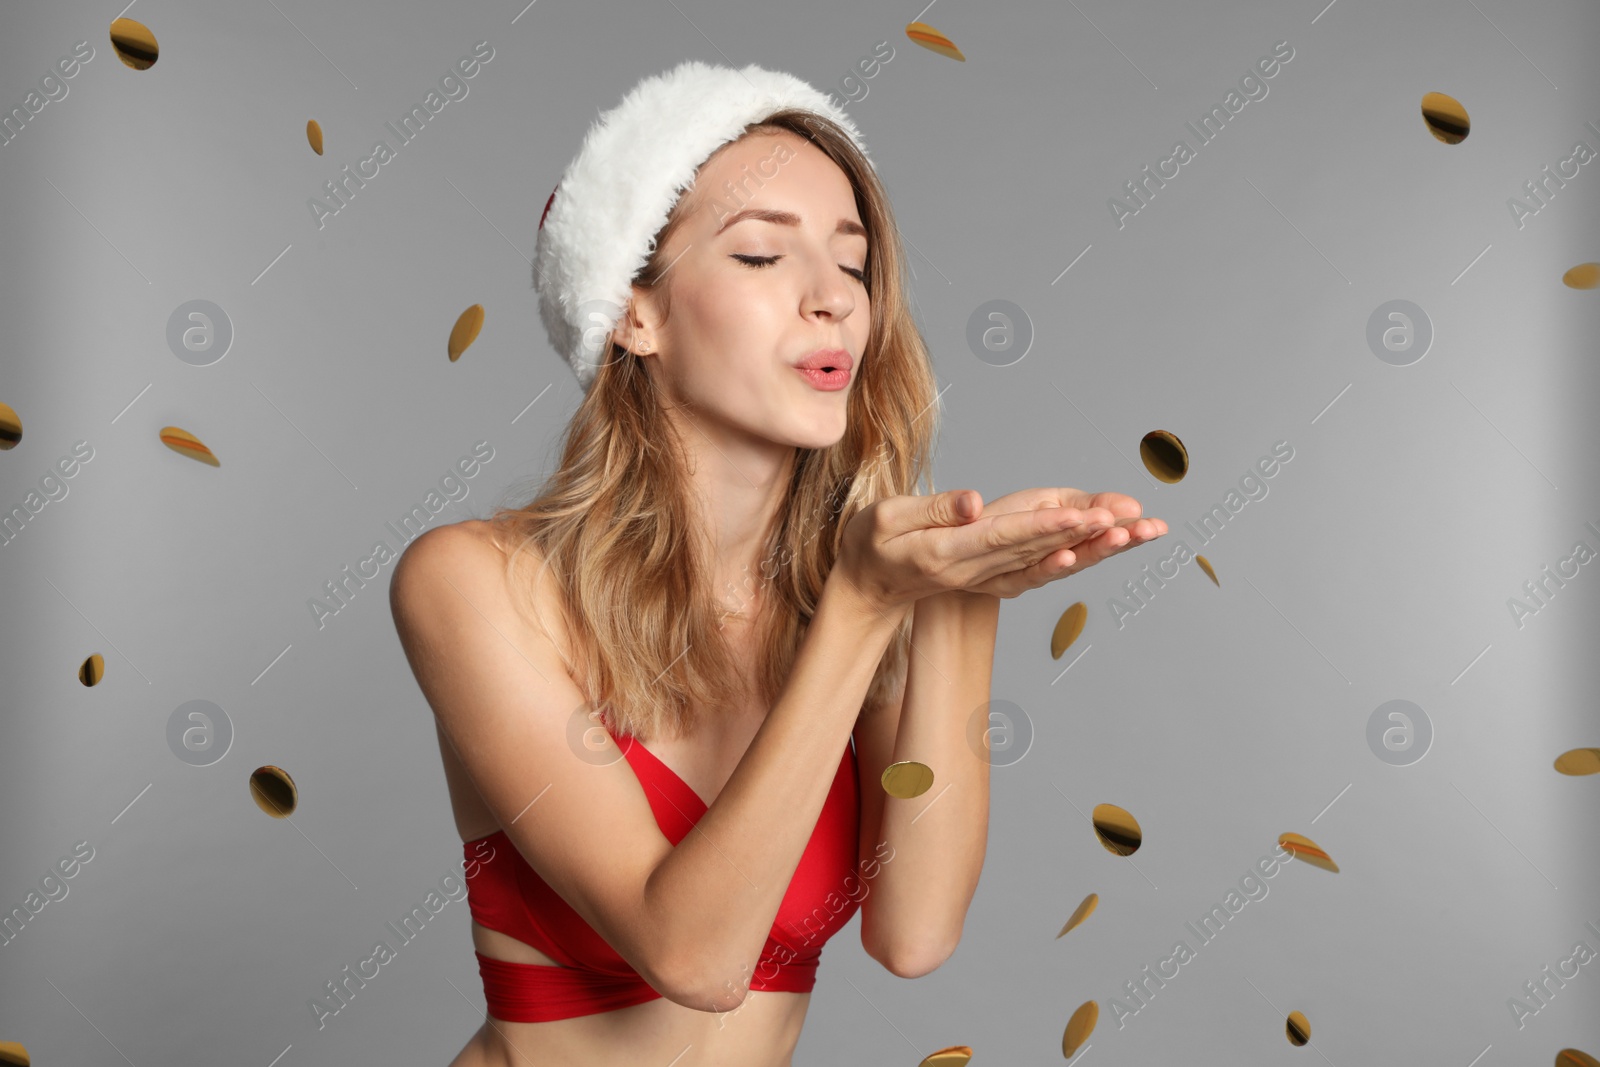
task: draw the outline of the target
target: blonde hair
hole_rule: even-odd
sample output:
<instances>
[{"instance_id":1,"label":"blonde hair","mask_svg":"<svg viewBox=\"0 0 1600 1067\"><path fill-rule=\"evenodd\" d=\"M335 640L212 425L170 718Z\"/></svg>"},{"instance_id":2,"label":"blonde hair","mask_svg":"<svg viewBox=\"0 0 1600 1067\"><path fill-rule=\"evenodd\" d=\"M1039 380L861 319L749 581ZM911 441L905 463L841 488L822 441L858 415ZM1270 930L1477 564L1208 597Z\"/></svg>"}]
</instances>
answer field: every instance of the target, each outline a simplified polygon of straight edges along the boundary
<instances>
[{"instance_id":1,"label":"blonde hair","mask_svg":"<svg viewBox=\"0 0 1600 1067\"><path fill-rule=\"evenodd\" d=\"M735 652L723 638L719 602L703 532L695 529L685 453L666 418L664 397L635 354L609 340L598 373L568 424L560 464L531 501L518 507L496 507L488 522L507 553L507 585L522 594L531 589L522 572L531 548L559 575L574 679L611 729L648 741L663 732L679 737L694 732L696 707L715 708L741 687ZM860 508L891 495L916 495L931 478L931 451L938 425L936 383L927 349L908 308L904 253L885 189L844 131L825 117L801 110L783 110L745 128L745 133L788 131L807 139L838 165L850 180L869 244L865 286L871 297L871 330L849 398L846 434L828 449L796 449L792 480L764 539L761 610L754 622L757 697L770 708L787 678L839 549L842 529ZM693 187L676 202L633 286L658 295L665 315L671 303L663 280L670 263L662 250L698 201ZM908 613L873 674L864 707L874 711L899 694L908 664L911 617Z\"/></svg>"}]
</instances>

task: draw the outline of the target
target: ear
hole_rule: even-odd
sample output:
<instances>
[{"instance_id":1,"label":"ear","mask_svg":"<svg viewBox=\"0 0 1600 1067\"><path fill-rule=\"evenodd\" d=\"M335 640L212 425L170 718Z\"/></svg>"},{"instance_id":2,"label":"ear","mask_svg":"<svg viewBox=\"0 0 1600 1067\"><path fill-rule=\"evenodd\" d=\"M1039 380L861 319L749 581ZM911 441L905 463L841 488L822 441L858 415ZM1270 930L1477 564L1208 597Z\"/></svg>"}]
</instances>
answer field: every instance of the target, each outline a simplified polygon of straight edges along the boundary
<instances>
[{"instance_id":1,"label":"ear","mask_svg":"<svg viewBox=\"0 0 1600 1067\"><path fill-rule=\"evenodd\" d=\"M654 295L634 285L632 298L621 314L610 337L619 347L632 352L654 354L660 350L660 344L650 323L658 321Z\"/></svg>"}]
</instances>

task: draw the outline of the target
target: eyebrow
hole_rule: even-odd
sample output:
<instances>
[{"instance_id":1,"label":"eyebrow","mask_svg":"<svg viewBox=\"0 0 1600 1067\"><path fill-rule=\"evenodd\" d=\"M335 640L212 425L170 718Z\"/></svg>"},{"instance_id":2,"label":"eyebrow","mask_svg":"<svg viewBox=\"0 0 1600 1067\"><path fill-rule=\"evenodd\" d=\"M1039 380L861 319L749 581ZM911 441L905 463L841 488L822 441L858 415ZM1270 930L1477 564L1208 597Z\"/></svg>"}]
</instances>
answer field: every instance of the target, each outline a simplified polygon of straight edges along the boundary
<instances>
[{"instance_id":1,"label":"eyebrow","mask_svg":"<svg viewBox=\"0 0 1600 1067\"><path fill-rule=\"evenodd\" d=\"M787 211L766 209L748 208L732 214L712 236L717 236L736 223L750 219L794 227L798 227L802 221L799 215ZM867 237L867 232L861 224L849 219L841 218L838 222L834 232L838 234Z\"/></svg>"}]
</instances>

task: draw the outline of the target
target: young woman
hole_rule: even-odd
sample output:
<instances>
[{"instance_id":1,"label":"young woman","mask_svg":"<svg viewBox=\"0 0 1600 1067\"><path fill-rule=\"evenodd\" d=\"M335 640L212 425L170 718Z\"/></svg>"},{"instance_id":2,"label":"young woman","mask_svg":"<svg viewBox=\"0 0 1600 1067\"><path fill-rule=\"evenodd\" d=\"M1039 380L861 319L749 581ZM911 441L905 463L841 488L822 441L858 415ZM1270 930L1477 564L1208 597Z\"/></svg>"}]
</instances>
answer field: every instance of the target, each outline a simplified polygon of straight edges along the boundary
<instances>
[{"instance_id":1,"label":"young woman","mask_svg":"<svg viewBox=\"0 0 1600 1067\"><path fill-rule=\"evenodd\" d=\"M894 974L912 978L936 968L954 948L981 869L987 814L987 762L967 744L969 720L987 699L998 603L1167 532L1125 495L1035 488L985 504L974 491L920 494L936 420L936 381L904 296L901 246L885 194L849 120L821 94L786 74L688 64L642 83L596 125L544 210L535 277L550 338L585 387L557 470L530 504L428 532L405 551L390 585L395 626L435 721L465 867L488 1018L451 1066L789 1065L806 1013L822 944L860 909L863 948ZM941 806L886 795L882 771L904 759L926 763L948 795Z\"/></svg>"}]
</instances>

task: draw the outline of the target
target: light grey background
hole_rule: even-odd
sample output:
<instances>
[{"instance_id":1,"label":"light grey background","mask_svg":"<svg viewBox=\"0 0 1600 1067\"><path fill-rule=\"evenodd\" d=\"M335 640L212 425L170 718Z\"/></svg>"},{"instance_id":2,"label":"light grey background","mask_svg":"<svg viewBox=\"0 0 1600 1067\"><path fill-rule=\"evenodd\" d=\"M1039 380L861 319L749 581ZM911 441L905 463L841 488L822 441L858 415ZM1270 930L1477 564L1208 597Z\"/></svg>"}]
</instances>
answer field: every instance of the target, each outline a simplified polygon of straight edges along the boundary
<instances>
[{"instance_id":1,"label":"light grey background","mask_svg":"<svg viewBox=\"0 0 1600 1067\"><path fill-rule=\"evenodd\" d=\"M358 560L481 439L495 454L438 524L473 516L546 473L579 389L540 327L528 269L539 211L591 120L638 80L687 58L788 70L829 91L884 39L895 54L849 105L888 187L916 269L916 309L945 391L936 483L995 496L1034 484L1127 491L1172 527L1167 538L1003 605L992 694L1026 710L1035 739L1022 761L993 769L989 855L958 951L925 979L897 980L860 950L858 918L828 944L796 1064L905 1063L960 1042L983 1064L1057 1062L1066 1018L1086 999L1101 1002L1089 1062L1541 1064L1569 1045L1600 1054L1600 962L1587 965L1519 1030L1506 1001L1583 941L1600 951L1600 878L1593 846L1600 780L1556 774L1558 753L1600 743L1595 698L1600 577L1589 564L1519 629L1506 602L1596 532L1596 294L1562 287L1565 269L1598 257L1600 163L1590 163L1520 229L1505 205L1580 140L1600 148L1595 56L1600 10L1576 0L1361 3L938 4L922 15L966 52L959 64L906 39L916 6L740 3L200 4L144 0L126 11L158 35L161 59L144 73L119 63L107 38L113 7L12 4L0 19L0 108L10 110L82 39L95 56L0 154L1 396L25 421L22 445L0 455L0 506L12 508L79 439L95 456L0 555L0 909L10 911L82 839L95 855L0 955L0 1040L23 1041L39 1064L448 1062L484 1018L465 902L452 903L320 1032L307 1003L461 862L429 713L393 634L383 572L320 629L307 602ZM306 206L483 39L495 50L468 87L320 230ZM1119 230L1106 205L1254 67L1285 39L1295 55L1164 190ZM1208 945L1187 931L1287 830L1317 840L1343 872L1291 864ZM966 348L968 316L993 298L1022 306L1037 333L1026 359L995 368ZM1372 709L1399 697L1425 709L1435 738L1420 763L1390 767L1365 742ZM1417 303L1435 331L1425 359L1395 368L1366 347L1367 317L1394 298ZM225 359L195 368L167 348L169 314L193 298L222 306L235 334ZM225 757L196 769L167 749L168 717L195 698L217 702L234 728ZM1183 539L1216 566L1220 589L1189 566L1120 629L1107 601ZM1295 455L1209 545L1187 529L1282 439ZM1119 1030L1110 1001L1182 938L1197 956ZM288 769L301 793L292 821L269 820L249 801L248 772L268 762ZM1139 437L1158 428L1183 438L1193 466L1179 485L1157 483L1138 463ZM1145 844L1127 861L1099 846L1084 816L1103 801L1135 813ZM1428 135L1418 105L1434 89L1465 103L1473 132L1456 147ZM1048 655L1054 620L1076 599L1091 608L1085 635L1060 661ZM487 309L483 333L458 364L444 358L454 318L473 302ZM193 431L223 460L218 470L179 457L156 440L167 424ZM1310 1018L1312 1047L1291 1047L1282 1023L1293 1008ZM105 682L84 689L74 672L90 652L106 655ZM1102 901L1085 926L1053 937L1089 891ZM306 147L306 119L323 124L326 156Z\"/></svg>"}]
</instances>

